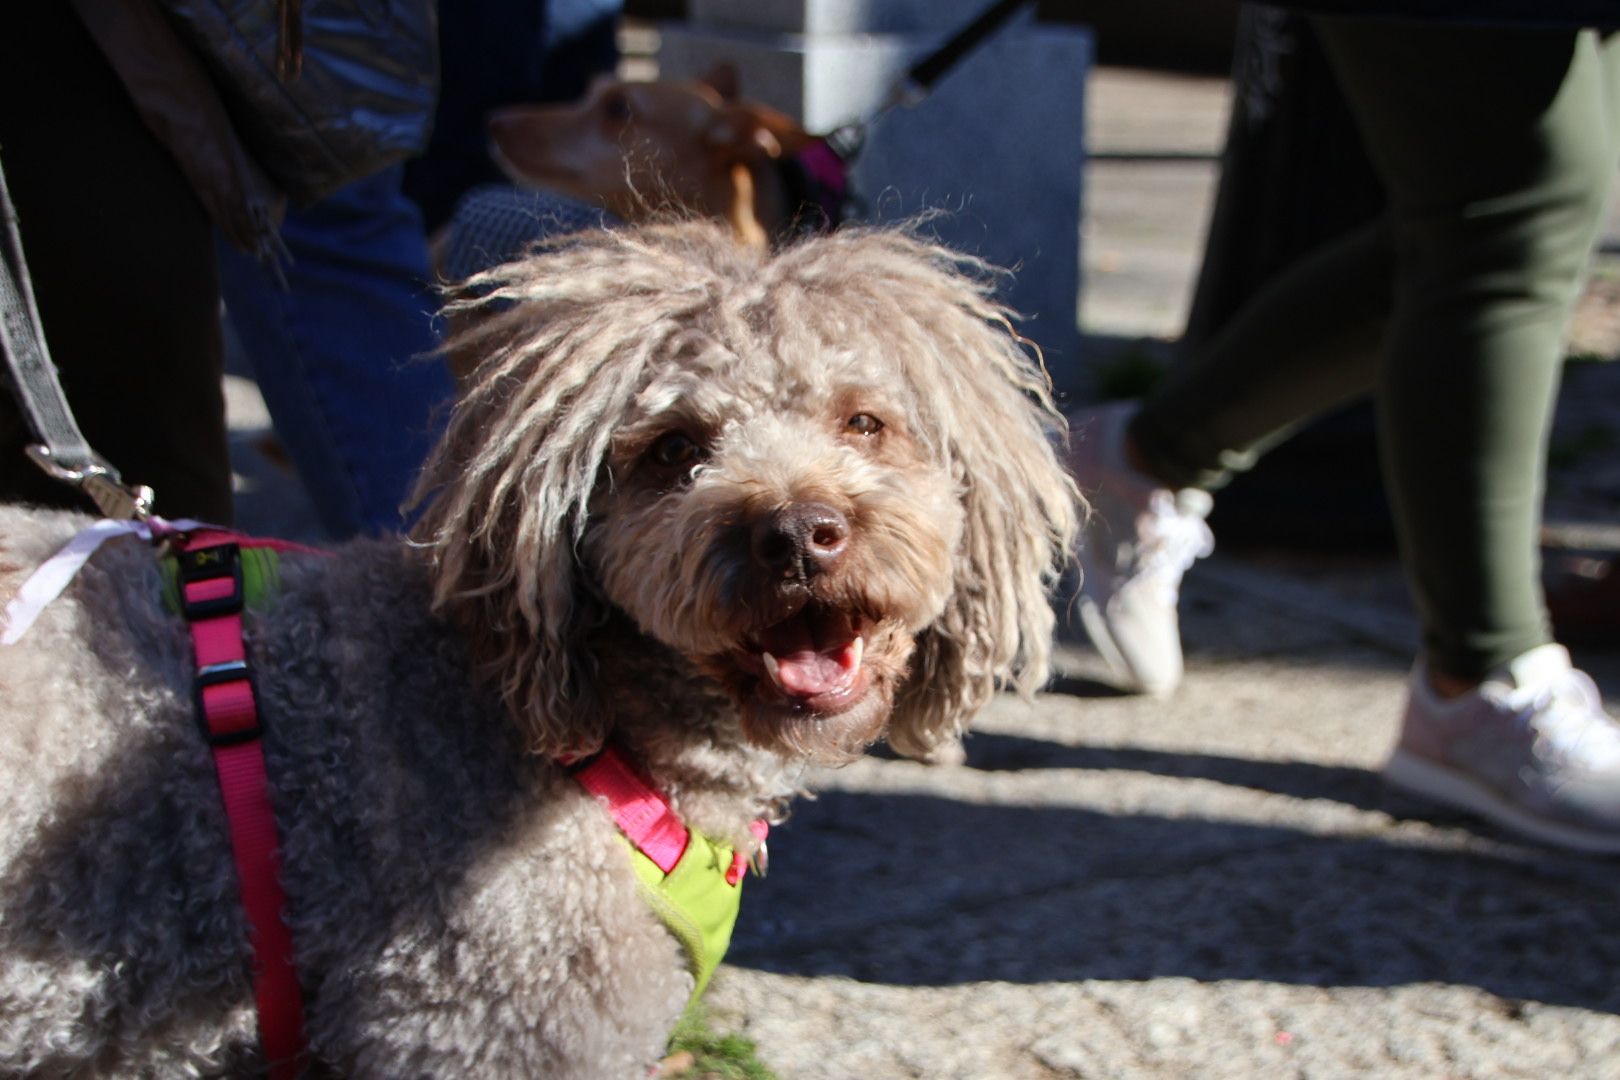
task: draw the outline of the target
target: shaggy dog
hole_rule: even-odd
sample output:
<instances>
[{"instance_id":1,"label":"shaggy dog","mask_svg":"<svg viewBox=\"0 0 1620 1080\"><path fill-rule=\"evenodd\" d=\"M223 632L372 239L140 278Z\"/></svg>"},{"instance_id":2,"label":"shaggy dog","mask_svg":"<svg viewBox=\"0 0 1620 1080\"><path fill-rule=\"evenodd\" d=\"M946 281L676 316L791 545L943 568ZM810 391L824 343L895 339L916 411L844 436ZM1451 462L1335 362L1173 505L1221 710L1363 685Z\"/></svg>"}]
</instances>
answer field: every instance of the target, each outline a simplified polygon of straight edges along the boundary
<instances>
[{"instance_id":1,"label":"shaggy dog","mask_svg":"<svg viewBox=\"0 0 1620 1080\"><path fill-rule=\"evenodd\" d=\"M1053 454L1059 422L1043 374L1012 335L978 266L904 234L856 231L808 241L775 255L738 245L719 225L675 224L585 236L490 273L466 302L498 308L471 331L484 359L424 475L424 514L410 542L366 540L324 555L283 555L280 597L248 624L310 1052L321 1070L356 1077L634 1077L656 1061L694 983L681 948L645 902L610 817L557 760L615 743L666 796L684 821L717 840L751 850L753 818L780 819L807 762L846 762L879 737L912 756L953 738L1001 684L1029 693L1045 678L1053 616L1046 593L1073 542L1078 496ZM105 545L16 645L0 649L0 1075L188 1077L260 1069L248 941L214 769L193 713L189 633L161 599L165 581L149 547L129 538ZM0 507L0 601L87 523L82 516Z\"/></svg>"}]
</instances>

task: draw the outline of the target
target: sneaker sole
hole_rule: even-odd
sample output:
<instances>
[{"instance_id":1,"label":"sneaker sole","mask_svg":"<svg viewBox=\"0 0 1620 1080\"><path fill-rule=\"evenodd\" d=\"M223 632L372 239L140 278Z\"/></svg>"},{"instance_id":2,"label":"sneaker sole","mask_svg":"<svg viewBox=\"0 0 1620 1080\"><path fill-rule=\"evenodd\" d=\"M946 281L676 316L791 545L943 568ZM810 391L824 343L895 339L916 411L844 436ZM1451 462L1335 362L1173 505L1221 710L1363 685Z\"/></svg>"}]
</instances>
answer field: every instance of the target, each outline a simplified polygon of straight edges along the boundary
<instances>
[{"instance_id":1,"label":"sneaker sole","mask_svg":"<svg viewBox=\"0 0 1620 1080\"><path fill-rule=\"evenodd\" d=\"M1099 606L1082 595L1078 604L1082 624L1088 636L1112 673L1118 688L1125 691L1163 698L1170 696L1180 684L1178 679L1159 686L1143 679L1127 660L1115 641Z\"/></svg>"},{"instance_id":2,"label":"sneaker sole","mask_svg":"<svg viewBox=\"0 0 1620 1080\"><path fill-rule=\"evenodd\" d=\"M1437 765L1398 748L1383 769L1383 776L1391 785L1415 796L1466 810L1517 834L1551 845L1591 853L1620 854L1620 837L1559 823L1537 816L1506 800L1487 787L1454 770Z\"/></svg>"}]
</instances>

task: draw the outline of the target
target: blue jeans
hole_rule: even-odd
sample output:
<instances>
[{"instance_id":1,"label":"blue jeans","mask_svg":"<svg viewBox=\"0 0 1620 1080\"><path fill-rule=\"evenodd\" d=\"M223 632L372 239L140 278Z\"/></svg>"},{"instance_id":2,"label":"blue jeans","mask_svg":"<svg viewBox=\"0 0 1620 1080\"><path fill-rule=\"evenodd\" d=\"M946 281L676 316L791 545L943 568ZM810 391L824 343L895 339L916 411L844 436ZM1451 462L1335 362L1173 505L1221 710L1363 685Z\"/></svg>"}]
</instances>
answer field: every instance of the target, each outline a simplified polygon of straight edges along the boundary
<instances>
[{"instance_id":1,"label":"blue jeans","mask_svg":"<svg viewBox=\"0 0 1620 1080\"><path fill-rule=\"evenodd\" d=\"M334 537L399 530L405 522L400 511L426 455L440 432L454 383L443 361L434 354L439 343L425 236L419 211L400 191L401 165L345 187L309 209L289 211L281 234L293 258L283 290L271 269L218 240L220 280L227 313L254 370L277 433L299 471L325 528Z\"/></svg>"}]
</instances>

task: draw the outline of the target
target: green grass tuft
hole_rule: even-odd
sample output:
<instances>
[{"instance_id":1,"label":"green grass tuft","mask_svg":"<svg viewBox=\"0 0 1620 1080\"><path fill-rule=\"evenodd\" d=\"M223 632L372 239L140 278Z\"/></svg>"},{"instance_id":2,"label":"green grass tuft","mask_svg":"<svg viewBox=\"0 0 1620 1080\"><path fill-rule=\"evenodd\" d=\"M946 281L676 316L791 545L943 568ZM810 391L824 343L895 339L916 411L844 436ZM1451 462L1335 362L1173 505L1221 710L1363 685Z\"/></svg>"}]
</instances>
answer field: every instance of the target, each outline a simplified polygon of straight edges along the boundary
<instances>
[{"instance_id":1,"label":"green grass tuft","mask_svg":"<svg viewBox=\"0 0 1620 1080\"><path fill-rule=\"evenodd\" d=\"M739 1035L717 1033L710 1026L707 1016L701 1008L693 1007L677 1026L671 1038L670 1054L686 1051L694 1057L693 1064L678 1075L685 1080L776 1080L775 1076L756 1056L756 1043Z\"/></svg>"}]
</instances>

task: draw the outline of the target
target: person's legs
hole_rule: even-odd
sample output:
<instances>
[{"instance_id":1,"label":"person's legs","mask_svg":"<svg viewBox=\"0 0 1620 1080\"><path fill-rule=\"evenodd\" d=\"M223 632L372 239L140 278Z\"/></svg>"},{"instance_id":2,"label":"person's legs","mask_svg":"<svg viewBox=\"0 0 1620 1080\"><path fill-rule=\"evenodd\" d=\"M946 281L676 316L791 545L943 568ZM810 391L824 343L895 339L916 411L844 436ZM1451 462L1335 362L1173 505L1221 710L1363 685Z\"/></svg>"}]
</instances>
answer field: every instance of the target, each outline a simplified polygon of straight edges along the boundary
<instances>
[{"instance_id":1,"label":"person's legs","mask_svg":"<svg viewBox=\"0 0 1620 1080\"><path fill-rule=\"evenodd\" d=\"M90 444L121 471L126 481L153 486L159 514L230 523L232 497L221 383L222 357L211 221L169 152L145 127L126 90L66 4L40 4L9 11L7 32L0 36L0 146L49 348L71 406ZM67 487L48 478L23 456L30 435L9 394L0 390L0 498L91 508ZM39 103L41 90L49 90L48 108Z\"/></svg>"},{"instance_id":2,"label":"person's legs","mask_svg":"<svg viewBox=\"0 0 1620 1080\"><path fill-rule=\"evenodd\" d=\"M1562 359L1562 335L1597 229L1616 162L1620 102L1613 93L1620 48L1591 34L1458 28L1322 19L1318 30L1388 190L1397 252L1397 300L1384 352L1378 400L1386 477L1431 663L1440 672L1473 681L1551 638L1539 591L1539 515L1546 444Z\"/></svg>"},{"instance_id":3,"label":"person's legs","mask_svg":"<svg viewBox=\"0 0 1620 1080\"><path fill-rule=\"evenodd\" d=\"M1397 264L1396 297L1379 380L1380 445L1402 551L1425 633L1425 654L1414 674L1401 736L1384 772L1397 786L1477 812L1537 839L1590 850L1620 851L1620 726L1606 714L1595 686L1551 640L1539 587L1539 523L1547 440L1561 366L1563 334L1620 154L1620 44L1587 32L1518 32L1324 19L1319 32L1389 194Z\"/></svg>"},{"instance_id":4,"label":"person's legs","mask_svg":"<svg viewBox=\"0 0 1620 1080\"><path fill-rule=\"evenodd\" d=\"M1198 355L1187 358L1144 400L1130 424L1129 439L1144 469L1167 487L1216 490L1302 424L1372 390L1378 369L1378 347L1389 314L1393 257L1387 226L1376 222L1338 238L1295 263L1256 293Z\"/></svg>"},{"instance_id":5,"label":"person's legs","mask_svg":"<svg viewBox=\"0 0 1620 1080\"><path fill-rule=\"evenodd\" d=\"M302 476L326 528L334 537L398 529L402 524L400 508L434 439L454 385L437 349L426 245L419 213L400 192L399 166L345 187L309 209L290 211L281 233L294 260L286 272L289 288L283 291L267 267L219 242L221 278L229 316L253 367L278 433Z\"/></svg>"},{"instance_id":6,"label":"person's legs","mask_svg":"<svg viewBox=\"0 0 1620 1080\"><path fill-rule=\"evenodd\" d=\"M1161 695L1175 689L1183 675L1177 604L1180 578L1195 559L1211 551L1212 541L1202 519L1211 505L1207 495L1305 421L1372 389L1377 370L1377 345L1389 311L1392 254L1387 227L1373 224L1336 239L1299 261L1257 293L1197 356L1189 357L1141 404L1110 407L1075 419L1077 439L1070 465L1093 505L1080 555L1082 578L1078 609L1088 634L1122 687Z\"/></svg>"}]
</instances>

